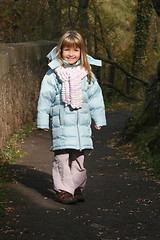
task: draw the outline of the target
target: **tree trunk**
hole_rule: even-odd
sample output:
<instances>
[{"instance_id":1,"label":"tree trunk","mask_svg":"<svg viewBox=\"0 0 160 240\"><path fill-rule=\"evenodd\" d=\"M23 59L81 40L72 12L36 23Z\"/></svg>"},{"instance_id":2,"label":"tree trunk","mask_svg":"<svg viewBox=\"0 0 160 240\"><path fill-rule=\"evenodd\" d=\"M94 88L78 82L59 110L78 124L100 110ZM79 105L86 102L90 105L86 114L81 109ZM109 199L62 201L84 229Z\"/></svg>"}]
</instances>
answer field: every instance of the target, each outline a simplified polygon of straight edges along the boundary
<instances>
[{"instance_id":1,"label":"tree trunk","mask_svg":"<svg viewBox=\"0 0 160 240\"><path fill-rule=\"evenodd\" d=\"M79 16L79 27L80 31L82 34L85 40L88 39L88 32L89 34L88 27L88 6L89 0L78 0L79 4L79 10L78 8Z\"/></svg>"},{"instance_id":2,"label":"tree trunk","mask_svg":"<svg viewBox=\"0 0 160 240\"><path fill-rule=\"evenodd\" d=\"M48 4L50 8L51 22L51 30L50 34L52 34L51 38L58 41L62 34L61 14L61 1L57 0L48 0Z\"/></svg>"},{"instance_id":3,"label":"tree trunk","mask_svg":"<svg viewBox=\"0 0 160 240\"><path fill-rule=\"evenodd\" d=\"M131 141L138 135L142 133L147 133L149 137L146 143L146 145L149 149L152 154L156 152L156 154L160 154L160 61L158 64L157 70L157 74L152 76L151 77L150 81L150 85L146 94L146 97L144 105L143 110L139 116L135 117L129 118L123 130L122 137L121 142L122 140L122 143Z\"/></svg>"},{"instance_id":4,"label":"tree trunk","mask_svg":"<svg viewBox=\"0 0 160 240\"><path fill-rule=\"evenodd\" d=\"M136 24L135 31L134 47L133 54L133 58L132 71L133 75L139 76L142 71L144 66L145 66L146 56L147 43L149 38L149 30L151 19L152 6L149 0L136 0L138 1L137 14Z\"/></svg>"}]
</instances>

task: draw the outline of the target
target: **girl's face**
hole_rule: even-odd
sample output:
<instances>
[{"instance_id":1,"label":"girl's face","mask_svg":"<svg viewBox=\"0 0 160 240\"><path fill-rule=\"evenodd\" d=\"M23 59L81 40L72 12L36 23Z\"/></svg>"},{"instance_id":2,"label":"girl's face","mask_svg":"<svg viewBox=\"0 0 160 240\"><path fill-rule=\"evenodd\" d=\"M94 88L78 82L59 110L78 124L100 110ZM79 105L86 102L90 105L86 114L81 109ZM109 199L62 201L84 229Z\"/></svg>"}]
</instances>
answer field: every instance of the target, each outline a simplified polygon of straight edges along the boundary
<instances>
[{"instance_id":1,"label":"girl's face","mask_svg":"<svg viewBox=\"0 0 160 240\"><path fill-rule=\"evenodd\" d=\"M62 52L62 56L63 60L67 61L70 65L74 65L80 58L81 53L80 48L76 47L63 47Z\"/></svg>"}]
</instances>

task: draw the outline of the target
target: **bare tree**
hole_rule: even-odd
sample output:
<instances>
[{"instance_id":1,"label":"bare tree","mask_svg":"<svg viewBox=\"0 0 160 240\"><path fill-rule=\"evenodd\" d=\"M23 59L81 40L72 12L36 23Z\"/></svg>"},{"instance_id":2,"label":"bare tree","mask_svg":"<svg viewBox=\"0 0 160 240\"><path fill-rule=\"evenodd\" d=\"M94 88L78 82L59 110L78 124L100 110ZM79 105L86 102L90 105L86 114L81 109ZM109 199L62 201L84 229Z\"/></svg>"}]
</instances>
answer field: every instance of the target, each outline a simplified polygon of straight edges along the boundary
<instances>
[{"instance_id":1,"label":"bare tree","mask_svg":"<svg viewBox=\"0 0 160 240\"><path fill-rule=\"evenodd\" d=\"M52 38L55 39L59 39L60 35L61 37L62 31L61 14L61 6L62 4L60 0L48 0L48 4L50 9L51 23L51 30Z\"/></svg>"}]
</instances>

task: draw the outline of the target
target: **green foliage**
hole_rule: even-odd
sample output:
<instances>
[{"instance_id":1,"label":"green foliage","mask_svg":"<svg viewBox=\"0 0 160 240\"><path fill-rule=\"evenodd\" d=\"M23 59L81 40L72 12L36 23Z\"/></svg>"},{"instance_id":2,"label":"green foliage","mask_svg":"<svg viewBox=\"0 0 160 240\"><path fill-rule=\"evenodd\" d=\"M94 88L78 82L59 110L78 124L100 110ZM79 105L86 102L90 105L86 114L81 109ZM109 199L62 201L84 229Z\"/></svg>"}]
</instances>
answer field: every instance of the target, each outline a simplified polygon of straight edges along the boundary
<instances>
[{"instance_id":1,"label":"green foliage","mask_svg":"<svg viewBox=\"0 0 160 240\"><path fill-rule=\"evenodd\" d=\"M99 53L103 56L106 56L106 51L105 47L107 46L111 53L112 59L121 63L122 62L129 62L125 60L131 52L130 49L133 39L134 20L135 18L134 10L135 6L134 1L128 1L130 2L120 0L120 1L113 0L110 0L106 1L97 1L96 8L101 21L101 27L98 23L96 26L96 32L99 37L102 38L101 29L102 26L103 30L103 34L104 42L99 43L98 46Z\"/></svg>"},{"instance_id":2,"label":"green foliage","mask_svg":"<svg viewBox=\"0 0 160 240\"><path fill-rule=\"evenodd\" d=\"M6 144L4 148L0 150L0 158L3 160L12 161L23 156L23 154L24 154L19 145L19 144L23 142L23 141L33 129L34 128L33 124L27 124L20 128L12 135L10 139Z\"/></svg>"},{"instance_id":3,"label":"green foliage","mask_svg":"<svg viewBox=\"0 0 160 240\"><path fill-rule=\"evenodd\" d=\"M31 0L33 1L24 0L19 1L9 0L11 1L3 0L0 3L1 30L2 29L0 38L2 42L16 42L36 40L46 39L47 40L58 40L60 35L69 28L78 29L85 38L85 42L88 49L88 53L110 58L117 62L129 72L132 72L132 67L133 53L134 55L134 64L133 69L137 70L136 66L143 66L140 77L146 81L148 80L148 75L154 72L158 58L160 42L159 41L158 32L159 26L156 14L152 11L152 7L148 0L139 1L140 5L137 5L137 0L127 1L129 0L87 0L82 2L89 3L85 10L85 18L83 18L81 1L76 1L72 0L68 1L60 0ZM115 79L116 86L123 90L124 86L124 74L117 71ZM133 93L137 93L137 89L139 89L139 85L136 85ZM80 28L81 25L85 25L85 28ZM105 71L108 71L107 67L105 65ZM86 24L81 21L85 20ZM135 23L136 25L136 34L135 31ZM105 76L103 81L106 81Z\"/></svg>"},{"instance_id":4,"label":"green foliage","mask_svg":"<svg viewBox=\"0 0 160 240\"><path fill-rule=\"evenodd\" d=\"M149 129L146 129L142 132L137 134L135 138L134 137L135 150L141 160L142 163L143 161L146 165L148 169L149 168L156 176L160 178L160 156L159 152L157 153L151 154L148 144L152 138L153 140L157 134L157 127L153 127ZM159 132L159 129L158 130ZM159 134L160 136L160 133Z\"/></svg>"},{"instance_id":5,"label":"green foliage","mask_svg":"<svg viewBox=\"0 0 160 240\"><path fill-rule=\"evenodd\" d=\"M6 182L12 180L13 175L11 174L10 163L17 161L15 160L22 157L25 155L25 154L23 150L21 149L20 145L24 140L28 135L29 137L30 132L32 132L34 128L33 124L28 124L30 125L26 125L18 129L12 136L4 148L0 150L0 174L1 178L0 179L0 183Z\"/></svg>"},{"instance_id":6,"label":"green foliage","mask_svg":"<svg viewBox=\"0 0 160 240\"><path fill-rule=\"evenodd\" d=\"M10 161L14 160L23 156L23 151L19 147L19 143L21 143L26 136L26 131L24 127L23 129L21 129L15 132L7 143L5 147L5 148L0 151L1 156L0 156L2 160L5 160Z\"/></svg>"},{"instance_id":7,"label":"green foliage","mask_svg":"<svg viewBox=\"0 0 160 240\"><path fill-rule=\"evenodd\" d=\"M49 25L50 20L48 10L48 1L44 0L39 1L37 0L28 1L26 0L16 1L12 0L8 1L6 0L2 0L0 4L0 9L1 25L2 29L1 34L1 41L6 42L17 42L34 40L45 39L49 39L49 31L50 23Z\"/></svg>"},{"instance_id":8,"label":"green foliage","mask_svg":"<svg viewBox=\"0 0 160 240\"><path fill-rule=\"evenodd\" d=\"M11 137L4 148L0 150L0 196L0 214L3 214L5 210L6 205L6 203L8 207L7 199L7 189L4 187L6 186L1 184L15 181L16 179L15 173L13 171L11 165L11 163L13 163L18 159L24 156L25 154L20 145L24 140L33 130L35 128L34 125L35 124L26 124L26 125L18 129Z\"/></svg>"},{"instance_id":9,"label":"green foliage","mask_svg":"<svg viewBox=\"0 0 160 240\"><path fill-rule=\"evenodd\" d=\"M101 14L104 28L108 30L108 26L110 23L117 24L114 28L111 27L109 32L105 31L105 38L109 49L112 54L113 59L116 61L129 72L133 72L142 79L147 82L150 74L153 74L156 70L159 52L159 32L158 30L160 26L159 21L157 16L153 10L151 3L147 0L139 1L141 3L137 6L137 1L113 1L108 0L102 1L104 9ZM144 99L144 88L140 84L135 81L132 81L130 90L132 95L139 98ZM116 86L123 90L124 86L124 81L125 75L117 71L115 81ZM103 49L100 53L105 55L106 51ZM107 16L112 16L113 20Z\"/></svg>"},{"instance_id":10,"label":"green foliage","mask_svg":"<svg viewBox=\"0 0 160 240\"><path fill-rule=\"evenodd\" d=\"M135 1L126 1L122 0L118 1L114 0L111 0L107 1L103 1L102 4L103 11L104 11L102 15L103 22L108 28L106 32L106 36L109 41L112 41L113 50L115 47L115 51L121 52L119 48L124 49L126 49L132 42L134 25L135 17L134 11L135 5Z\"/></svg>"}]
</instances>

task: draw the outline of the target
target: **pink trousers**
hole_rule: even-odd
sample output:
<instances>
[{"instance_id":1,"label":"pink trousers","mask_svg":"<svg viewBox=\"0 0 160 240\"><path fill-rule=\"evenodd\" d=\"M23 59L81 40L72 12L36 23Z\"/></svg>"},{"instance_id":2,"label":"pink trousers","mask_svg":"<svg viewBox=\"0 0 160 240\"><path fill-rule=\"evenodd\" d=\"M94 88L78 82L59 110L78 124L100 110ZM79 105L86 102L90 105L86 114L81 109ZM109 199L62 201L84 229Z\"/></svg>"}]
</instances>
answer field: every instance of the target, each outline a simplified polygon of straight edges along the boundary
<instances>
[{"instance_id":1,"label":"pink trousers","mask_svg":"<svg viewBox=\"0 0 160 240\"><path fill-rule=\"evenodd\" d=\"M84 167L84 151L75 150L71 149L68 149L64 150L59 150L54 152L54 157L52 173L53 178L54 188L57 191L63 190L68 192L74 195L74 193L75 189L79 187L83 190L85 186L87 178L86 170Z\"/></svg>"}]
</instances>

